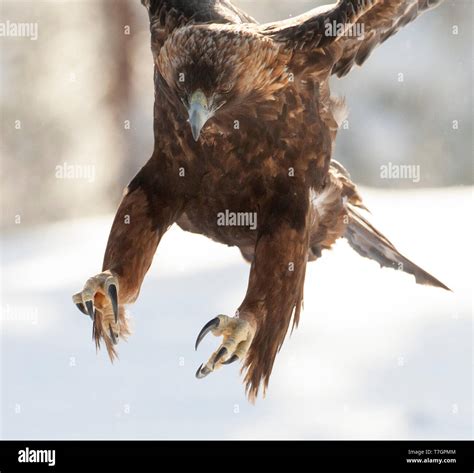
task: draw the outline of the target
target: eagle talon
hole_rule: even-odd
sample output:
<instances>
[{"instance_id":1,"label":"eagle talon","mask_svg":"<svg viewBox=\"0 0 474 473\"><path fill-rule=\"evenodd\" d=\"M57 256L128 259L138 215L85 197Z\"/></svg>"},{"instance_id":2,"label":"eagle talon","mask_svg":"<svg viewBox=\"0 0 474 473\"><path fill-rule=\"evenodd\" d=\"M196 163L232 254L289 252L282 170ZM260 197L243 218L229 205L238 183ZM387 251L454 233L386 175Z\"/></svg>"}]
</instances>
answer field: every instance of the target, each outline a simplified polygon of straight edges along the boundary
<instances>
[{"instance_id":1,"label":"eagle talon","mask_svg":"<svg viewBox=\"0 0 474 473\"><path fill-rule=\"evenodd\" d=\"M114 320L116 325L118 322L119 311L118 308L118 299L117 288L115 284L110 284L108 288L107 292L111 301L112 306L114 315Z\"/></svg>"},{"instance_id":2,"label":"eagle talon","mask_svg":"<svg viewBox=\"0 0 474 473\"><path fill-rule=\"evenodd\" d=\"M255 334L255 329L246 319L235 317L229 317L225 315L219 315L217 318L213 319L205 325L198 336L196 344L196 349L205 336L212 331L215 336L223 336L223 342L210 358L208 362L201 365L196 374L196 378L200 379L224 365L228 365L236 361L244 359L249 349Z\"/></svg>"},{"instance_id":3,"label":"eagle talon","mask_svg":"<svg viewBox=\"0 0 474 473\"><path fill-rule=\"evenodd\" d=\"M85 302L85 303L87 310L88 313L92 321L94 321L95 310L94 309L94 305L92 301L89 300Z\"/></svg>"},{"instance_id":4,"label":"eagle talon","mask_svg":"<svg viewBox=\"0 0 474 473\"><path fill-rule=\"evenodd\" d=\"M76 303L76 306L83 314L88 315L89 315L83 304L84 303Z\"/></svg>"},{"instance_id":5,"label":"eagle talon","mask_svg":"<svg viewBox=\"0 0 474 473\"><path fill-rule=\"evenodd\" d=\"M204 325L204 326L201 330L196 340L195 345L195 349L196 351L201 342L209 332L218 327L220 323L220 321L219 317L216 317Z\"/></svg>"},{"instance_id":6,"label":"eagle talon","mask_svg":"<svg viewBox=\"0 0 474 473\"><path fill-rule=\"evenodd\" d=\"M222 362L221 364L225 365L229 365L239 360L239 357L235 354L234 354L227 360Z\"/></svg>"},{"instance_id":7,"label":"eagle talon","mask_svg":"<svg viewBox=\"0 0 474 473\"><path fill-rule=\"evenodd\" d=\"M80 311L90 316L93 323L93 337L98 349L101 339L104 341L111 360L117 356L114 348L118 343L120 337L125 338L130 332L124 310L119 298L120 288L117 276L109 270L88 279L82 291L74 295L72 299L75 304Z\"/></svg>"},{"instance_id":8,"label":"eagle talon","mask_svg":"<svg viewBox=\"0 0 474 473\"><path fill-rule=\"evenodd\" d=\"M222 346L214 358L213 363L213 368L214 370L215 366L221 358L227 354L227 348Z\"/></svg>"},{"instance_id":9,"label":"eagle talon","mask_svg":"<svg viewBox=\"0 0 474 473\"><path fill-rule=\"evenodd\" d=\"M198 369L195 375L197 379L202 379L209 375L211 372L211 371L207 366L203 366L203 364L201 364Z\"/></svg>"}]
</instances>

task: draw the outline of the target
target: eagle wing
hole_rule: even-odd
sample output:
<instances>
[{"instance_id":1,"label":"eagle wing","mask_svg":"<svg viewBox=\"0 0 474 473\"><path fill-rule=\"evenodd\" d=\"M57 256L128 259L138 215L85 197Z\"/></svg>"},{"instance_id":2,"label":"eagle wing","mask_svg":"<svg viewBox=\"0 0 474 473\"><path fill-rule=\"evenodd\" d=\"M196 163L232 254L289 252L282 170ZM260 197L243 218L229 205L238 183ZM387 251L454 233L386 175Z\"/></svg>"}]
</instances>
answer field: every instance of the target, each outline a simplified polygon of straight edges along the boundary
<instances>
[{"instance_id":1,"label":"eagle wing","mask_svg":"<svg viewBox=\"0 0 474 473\"><path fill-rule=\"evenodd\" d=\"M161 48L170 34L176 29L191 23L197 24L210 23L232 24L251 23L256 23L256 20L235 6L229 0L141 0L143 5L147 8L150 18L150 25L152 33L152 42L157 52Z\"/></svg>"},{"instance_id":2,"label":"eagle wing","mask_svg":"<svg viewBox=\"0 0 474 473\"><path fill-rule=\"evenodd\" d=\"M427 10L436 6L444 0L341 0L336 4L323 6L291 19L262 25L259 30L263 35L270 36L273 40L283 43L288 47L294 50L296 62L309 64L317 62L327 64L327 59L330 58L331 74L336 74L339 78L345 75L356 65L362 65L376 47Z\"/></svg>"}]
</instances>

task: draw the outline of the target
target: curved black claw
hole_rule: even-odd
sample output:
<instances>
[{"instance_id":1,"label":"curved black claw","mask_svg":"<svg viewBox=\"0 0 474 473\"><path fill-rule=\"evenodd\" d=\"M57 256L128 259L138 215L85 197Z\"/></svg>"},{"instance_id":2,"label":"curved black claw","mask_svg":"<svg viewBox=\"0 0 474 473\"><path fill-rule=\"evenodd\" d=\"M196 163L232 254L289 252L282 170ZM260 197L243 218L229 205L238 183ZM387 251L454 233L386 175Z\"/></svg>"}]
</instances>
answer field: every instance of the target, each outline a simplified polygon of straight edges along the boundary
<instances>
[{"instance_id":1,"label":"curved black claw","mask_svg":"<svg viewBox=\"0 0 474 473\"><path fill-rule=\"evenodd\" d=\"M117 337L116 336L112 329L112 327L109 323L109 330L110 338L111 338L114 345L117 345L118 343Z\"/></svg>"},{"instance_id":2,"label":"curved black claw","mask_svg":"<svg viewBox=\"0 0 474 473\"><path fill-rule=\"evenodd\" d=\"M116 324L118 323L118 314L119 316L118 307L118 302L117 289L115 284L111 284L108 288L108 294L111 301L114 315L114 319Z\"/></svg>"},{"instance_id":3,"label":"curved black claw","mask_svg":"<svg viewBox=\"0 0 474 473\"><path fill-rule=\"evenodd\" d=\"M95 318L96 313L94 313L94 316L92 328L92 338L93 340L97 340L97 321Z\"/></svg>"},{"instance_id":4,"label":"curved black claw","mask_svg":"<svg viewBox=\"0 0 474 473\"><path fill-rule=\"evenodd\" d=\"M221 358L227 354L227 349L226 347L222 347L216 355L213 361L213 368L214 368L216 364Z\"/></svg>"},{"instance_id":5,"label":"curved black claw","mask_svg":"<svg viewBox=\"0 0 474 473\"><path fill-rule=\"evenodd\" d=\"M238 356L234 354L227 360L221 363L224 365L228 365L234 363L234 362L239 360L239 358Z\"/></svg>"},{"instance_id":6,"label":"curved black claw","mask_svg":"<svg viewBox=\"0 0 474 473\"><path fill-rule=\"evenodd\" d=\"M86 305L87 311L92 321L94 321L94 309L93 302L91 301L86 301Z\"/></svg>"},{"instance_id":7,"label":"curved black claw","mask_svg":"<svg viewBox=\"0 0 474 473\"><path fill-rule=\"evenodd\" d=\"M201 379L206 377L207 375L211 373L211 370L205 366L203 368L203 364L201 364L198 369L195 375L197 379Z\"/></svg>"},{"instance_id":8,"label":"curved black claw","mask_svg":"<svg viewBox=\"0 0 474 473\"><path fill-rule=\"evenodd\" d=\"M86 309L85 310L85 306L81 303L76 303L76 306L83 314L88 315L89 315Z\"/></svg>"},{"instance_id":9,"label":"curved black claw","mask_svg":"<svg viewBox=\"0 0 474 473\"><path fill-rule=\"evenodd\" d=\"M220 321L221 320L217 317L210 321L203 327L198 336L195 344L195 348L196 350L203 339L210 331L219 326Z\"/></svg>"}]
</instances>

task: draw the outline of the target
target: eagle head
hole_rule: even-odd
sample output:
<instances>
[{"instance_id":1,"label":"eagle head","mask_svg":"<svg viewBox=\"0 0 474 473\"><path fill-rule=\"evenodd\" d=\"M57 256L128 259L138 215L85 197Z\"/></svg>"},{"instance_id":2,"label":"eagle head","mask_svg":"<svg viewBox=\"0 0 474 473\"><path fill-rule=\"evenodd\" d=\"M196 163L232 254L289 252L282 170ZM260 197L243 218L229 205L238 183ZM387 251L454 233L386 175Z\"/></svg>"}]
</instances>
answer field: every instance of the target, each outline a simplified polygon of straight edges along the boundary
<instances>
[{"instance_id":1,"label":"eagle head","mask_svg":"<svg viewBox=\"0 0 474 473\"><path fill-rule=\"evenodd\" d=\"M271 41L253 31L249 26L212 24L213 25L192 25L175 30L158 51L154 51L156 67L172 92L172 98L185 110L194 140L198 141L205 126L215 116L215 124L219 127L219 118L233 121L237 115L241 116L249 112L260 102L273 99L275 94L288 83L287 58L281 48Z\"/></svg>"}]
</instances>

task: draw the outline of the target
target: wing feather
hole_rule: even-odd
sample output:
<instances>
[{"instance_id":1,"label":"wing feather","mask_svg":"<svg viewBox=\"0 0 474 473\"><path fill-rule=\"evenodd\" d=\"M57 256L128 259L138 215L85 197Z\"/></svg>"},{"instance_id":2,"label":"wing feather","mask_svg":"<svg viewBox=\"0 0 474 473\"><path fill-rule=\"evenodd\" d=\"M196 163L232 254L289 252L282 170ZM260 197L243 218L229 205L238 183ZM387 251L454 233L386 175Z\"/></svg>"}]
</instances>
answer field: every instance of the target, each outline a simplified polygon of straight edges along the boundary
<instances>
[{"instance_id":1,"label":"wing feather","mask_svg":"<svg viewBox=\"0 0 474 473\"><path fill-rule=\"evenodd\" d=\"M350 221L346 232L345 237L353 249L362 256L377 261L381 267L386 267L401 270L406 273L413 275L417 283L442 288L451 291L446 285L401 254L391 242L359 213L355 209L350 203L348 206L348 213Z\"/></svg>"},{"instance_id":2,"label":"wing feather","mask_svg":"<svg viewBox=\"0 0 474 473\"><path fill-rule=\"evenodd\" d=\"M321 56L318 52L332 58L330 72L340 77L345 75L356 65L362 65L367 59L375 48L397 32L403 27L414 20L422 13L440 4L444 0L340 0L337 4L329 5L312 10L307 13L291 19L273 23L261 25L259 32L268 36L294 50L296 61L300 63L317 61ZM335 31L334 25L339 25ZM351 29L354 33L348 34Z\"/></svg>"}]
</instances>

